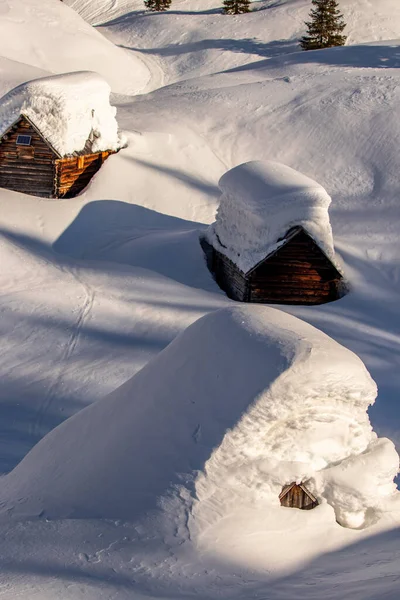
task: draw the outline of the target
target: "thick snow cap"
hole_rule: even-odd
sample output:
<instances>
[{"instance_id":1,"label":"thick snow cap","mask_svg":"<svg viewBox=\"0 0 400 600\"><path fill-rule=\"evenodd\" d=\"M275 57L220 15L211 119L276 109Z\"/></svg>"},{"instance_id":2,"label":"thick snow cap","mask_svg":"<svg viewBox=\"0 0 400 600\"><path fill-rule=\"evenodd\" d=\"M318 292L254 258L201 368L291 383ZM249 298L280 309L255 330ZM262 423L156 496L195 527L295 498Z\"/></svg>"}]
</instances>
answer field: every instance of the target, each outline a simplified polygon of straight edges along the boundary
<instances>
[{"instance_id":1,"label":"thick snow cap","mask_svg":"<svg viewBox=\"0 0 400 600\"><path fill-rule=\"evenodd\" d=\"M98 152L108 150L117 150L122 146L118 133L118 125L115 117L116 109L110 105L109 99L111 88L101 76L92 72L75 72L32 80L16 87L0 99L0 136L18 119L21 114L28 117L43 136L61 157L81 152L90 141L90 152Z\"/></svg>"},{"instance_id":2,"label":"thick snow cap","mask_svg":"<svg viewBox=\"0 0 400 600\"><path fill-rule=\"evenodd\" d=\"M224 309L208 314L193 324L129 381L114 392L73 416L45 437L2 482L0 493L1 511L10 511L14 514L35 515L140 519L149 510L163 505L163 498L192 498L197 532L207 529L221 517L248 506L257 506L262 512L280 510L279 495L283 486L295 480L310 481L311 490L322 504L330 505L330 518L348 526L362 527L378 517L385 497L394 494L393 478L397 472L398 457L390 440L378 440L370 425L366 409L375 400L376 386L359 358L320 331L292 316L271 308L251 305Z\"/></svg>"},{"instance_id":3,"label":"thick snow cap","mask_svg":"<svg viewBox=\"0 0 400 600\"><path fill-rule=\"evenodd\" d=\"M216 220L209 228L207 234L208 241L219 251L224 254L246 273L277 248L287 232L294 226L302 226L330 259L334 260L334 251L332 233L328 213L331 198L323 187L308 177L283 164L271 161L252 161L238 166L227 172L220 180L219 184L222 194Z\"/></svg>"}]
</instances>

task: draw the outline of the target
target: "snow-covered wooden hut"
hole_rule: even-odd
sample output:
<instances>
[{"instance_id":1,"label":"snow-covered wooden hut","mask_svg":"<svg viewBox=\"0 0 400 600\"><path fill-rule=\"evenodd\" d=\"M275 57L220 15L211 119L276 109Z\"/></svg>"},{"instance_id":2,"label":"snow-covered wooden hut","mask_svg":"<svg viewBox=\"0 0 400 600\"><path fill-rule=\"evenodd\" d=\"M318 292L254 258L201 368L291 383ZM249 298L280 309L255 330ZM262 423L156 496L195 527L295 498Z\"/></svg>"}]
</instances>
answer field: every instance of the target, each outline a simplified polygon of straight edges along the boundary
<instances>
[{"instance_id":1,"label":"snow-covered wooden hut","mask_svg":"<svg viewBox=\"0 0 400 600\"><path fill-rule=\"evenodd\" d=\"M89 72L79 72L37 79L20 85L0 99L0 187L38 196L59 198L75 196L84 189L109 155L117 151L121 146L116 117L116 109L109 103L110 87L98 74Z\"/></svg>"},{"instance_id":2,"label":"snow-covered wooden hut","mask_svg":"<svg viewBox=\"0 0 400 600\"><path fill-rule=\"evenodd\" d=\"M311 493L303 483L298 484L294 482L283 487L279 498L281 505L286 507L302 509L303 510L310 510L318 506L318 502L314 495Z\"/></svg>"},{"instance_id":3,"label":"snow-covered wooden hut","mask_svg":"<svg viewBox=\"0 0 400 600\"><path fill-rule=\"evenodd\" d=\"M226 173L219 182L222 194L216 220L208 229L203 246L208 256L208 264L219 285L232 299L245 302L292 304L320 304L338 299L342 294L342 276L335 263L332 233L328 213L331 200L324 188L308 177L284 165L274 162L261 162L257 161L243 164Z\"/></svg>"}]
</instances>

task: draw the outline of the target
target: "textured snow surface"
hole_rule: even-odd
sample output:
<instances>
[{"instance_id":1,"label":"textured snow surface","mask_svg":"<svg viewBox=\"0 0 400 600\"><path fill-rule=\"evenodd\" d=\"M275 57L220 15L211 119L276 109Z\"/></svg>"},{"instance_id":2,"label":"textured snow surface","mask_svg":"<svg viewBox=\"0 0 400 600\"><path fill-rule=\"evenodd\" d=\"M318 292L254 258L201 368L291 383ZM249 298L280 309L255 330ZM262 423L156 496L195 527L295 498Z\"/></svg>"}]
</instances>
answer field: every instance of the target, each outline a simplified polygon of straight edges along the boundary
<instances>
[{"instance_id":1,"label":"textured snow surface","mask_svg":"<svg viewBox=\"0 0 400 600\"><path fill-rule=\"evenodd\" d=\"M133 94L144 90L150 79L149 69L136 54L117 47L84 21L77 12L69 8L66 3L59 0L0 0L0 56L46 71L41 75L86 70L99 72L112 87L113 92ZM27 79L21 78L19 84Z\"/></svg>"},{"instance_id":2,"label":"textured snow surface","mask_svg":"<svg viewBox=\"0 0 400 600\"><path fill-rule=\"evenodd\" d=\"M400 127L400 13L397 0L340 0L347 22L348 45L340 49L296 53L311 0L254 1L252 15L223 17L220 0L173 0L173 9L163 14L145 12L141 0L0 0L0 96L26 81L56 73L87 70L98 72L120 96L111 97L129 145L109 159L81 196L67 201L49 201L4 190L0 193L1 264L0 275L0 468L9 473L48 432L63 433L54 427L96 403L128 381L193 322L215 309L235 305L221 293L207 270L197 238L214 221L220 195L217 180L233 166L255 160L277 160L318 181L333 199L329 212L337 251L351 285L351 293L337 302L317 307L284 307L286 311L312 324L360 357L378 386L379 396L367 412L379 438L364 450L316 472L307 484L319 490L322 504L313 511L284 510L266 499L231 512L228 499L219 492L213 452L207 447L210 478L203 467L197 480L180 479L149 519L45 519L34 493L26 503L1 516L0 585L2 600L127 600L158 599L291 600L299 596L312 600L348 598L355 600L398 600L400 513L390 484L395 455L389 437L400 450L399 392L400 386L399 150ZM227 485L236 498L244 498L236 479L243 477L253 492L257 484L239 468ZM142 487L128 475L121 495ZM39 480L57 471L49 456ZM79 440L78 472L88 445ZM149 430L148 436L163 453L164 442ZM109 474L107 448L96 442ZM52 481L45 501L53 491L58 502L58 481ZM68 494L89 494L80 479L81 489L68 490ZM193 435L200 447L202 435L196 424ZM109 500L117 496L103 481ZM333 435L346 429L339 419ZM279 480L287 480L283 468L279 462ZM79 510L60 502L70 515ZM99 494L99 509L110 511ZM87 507L97 515L96 498ZM121 451L122 468L131 460ZM30 492L40 492L28 476ZM80 14L100 27L90 28ZM353 479L358 481L359 497L354 491ZM65 473L74 469L66 458ZM115 472L110 479L122 485Z\"/></svg>"},{"instance_id":3,"label":"textured snow surface","mask_svg":"<svg viewBox=\"0 0 400 600\"><path fill-rule=\"evenodd\" d=\"M284 165L271 161L253 161L235 167L224 175L219 182L222 193L215 223L211 225L207 233L208 240L215 248L226 255L245 273L250 270L276 248L278 243L292 227L300 225L311 235L328 257L334 259L334 252L331 226L329 221L328 210L331 199L324 188L308 177Z\"/></svg>"},{"instance_id":4,"label":"textured snow surface","mask_svg":"<svg viewBox=\"0 0 400 600\"><path fill-rule=\"evenodd\" d=\"M280 510L278 496L283 486L296 480L309 481L310 488L322 504L333 505L337 522L348 527L364 527L377 521L381 513L390 509L387 499L398 500L394 480L400 461L391 441L375 438L366 410L375 401L376 387L359 358L321 332L294 317L270 308L248 306L224 309L207 315L192 325L128 382L111 394L69 419L45 437L3 481L0 496L2 511L10 511L16 517L42 514L52 518L141 518L150 510L176 498L189 498L194 484L195 492L193 533L200 537L213 523L249 506L265 512L274 507Z\"/></svg>"},{"instance_id":5,"label":"textured snow surface","mask_svg":"<svg viewBox=\"0 0 400 600\"><path fill-rule=\"evenodd\" d=\"M76 72L37 79L20 85L0 99L0 135L6 131L17 119L22 114L27 116L61 157L83 150L88 140L92 143L90 150L93 153L106 150L118 150L123 142L118 136L118 125L115 117L116 109L110 105L110 87L106 81L96 73L88 72Z\"/></svg>"}]
</instances>

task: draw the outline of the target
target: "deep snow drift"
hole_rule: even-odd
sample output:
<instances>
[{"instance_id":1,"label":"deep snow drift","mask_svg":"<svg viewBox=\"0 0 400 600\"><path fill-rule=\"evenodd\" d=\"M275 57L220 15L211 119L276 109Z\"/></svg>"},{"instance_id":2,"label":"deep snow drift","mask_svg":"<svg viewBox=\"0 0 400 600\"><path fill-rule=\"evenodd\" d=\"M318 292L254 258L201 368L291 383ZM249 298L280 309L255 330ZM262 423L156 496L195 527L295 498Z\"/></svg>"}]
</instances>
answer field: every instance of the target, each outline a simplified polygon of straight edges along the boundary
<instances>
[{"instance_id":1,"label":"deep snow drift","mask_svg":"<svg viewBox=\"0 0 400 600\"><path fill-rule=\"evenodd\" d=\"M312 237L329 258L334 259L334 251L332 235L328 212L331 199L324 188L308 177L284 165L271 161L254 161L237 166L228 172L219 180L219 186L222 192L215 222L210 227L207 232L207 239L216 249L228 256L245 274L273 251L291 228L298 225L303 227Z\"/></svg>"},{"instance_id":2,"label":"deep snow drift","mask_svg":"<svg viewBox=\"0 0 400 600\"><path fill-rule=\"evenodd\" d=\"M337 302L321 307L284 307L314 325L360 356L378 385L379 397L368 413L377 435L391 438L400 449L399 409L400 369L399 167L399 41L400 27L398 0L340 0L347 22L347 47L306 53L294 52L310 8L310 0L254 1L255 13L236 18L220 15L220 0L174 0L174 9L165 14L144 14L142 0L67 0L105 26L93 29L60 0L1 0L0 87L2 95L23 82L55 73L86 69L98 71L116 91L125 94L159 88L151 94L111 98L118 109L118 122L129 140L129 146L110 158L80 197L66 201L49 201L2 190L0 194L1 227L9 243L1 247L1 460L2 470L9 471L48 430L89 404L97 401L129 379L195 319L229 302L212 281L204 263L198 241L199 230L214 221L219 196L218 179L235 165L254 160L278 160L319 182L333 199L330 214L336 247L352 285L351 293ZM220 556L201 564L191 556L185 509L165 538L131 522L102 519L6 521L1 525L4 542L0 548L1 592L5 600L14 600L17 596L43 600L99 600L143 598L260 598L291 600L298 594L313 600L337 600L338 595L356 600L398 599L399 532L397 515L390 511L362 531L338 526L333 515L334 496L330 494L332 505L324 504L312 512L275 509L285 515L284 536L272 505L266 512L250 508L220 520L202 501L211 526L202 530L201 547ZM352 474L351 457L336 486L343 492L346 474ZM368 523L380 515L374 509L363 517ZM243 564L244 553L249 570L239 569L231 561ZM367 464L370 454L357 456L356 470L361 459Z\"/></svg>"},{"instance_id":3,"label":"deep snow drift","mask_svg":"<svg viewBox=\"0 0 400 600\"><path fill-rule=\"evenodd\" d=\"M118 48L85 22L76 12L59 0L0 0L0 56L16 62L15 69L20 69L19 62L42 70L41 75L86 70L98 72L108 81L114 92L133 94L144 90L150 78L150 74L143 61L131 52ZM28 78L21 78L20 83Z\"/></svg>"},{"instance_id":4,"label":"deep snow drift","mask_svg":"<svg viewBox=\"0 0 400 600\"><path fill-rule=\"evenodd\" d=\"M223 309L207 315L192 325L121 388L72 417L46 436L2 482L0 497L2 512L11 512L14 517L43 515L53 518L120 518L137 520L156 507L164 507L166 521L176 518L174 500L189 512L194 501L189 524L191 535L201 539L216 522L250 508L274 514L280 529L285 530L286 509L280 507L278 498L283 485L305 479L323 506L330 505L335 511L326 511L321 523L337 520L343 526L357 528L377 523L383 513L400 508L400 501L393 481L398 469L398 456L391 441L378 438L372 431L366 410L375 401L376 387L361 361L353 354L314 328L285 313L265 307L248 306Z\"/></svg>"},{"instance_id":5,"label":"deep snow drift","mask_svg":"<svg viewBox=\"0 0 400 600\"><path fill-rule=\"evenodd\" d=\"M72 73L37 79L20 85L0 99L0 136L16 121L21 114L27 116L61 157L82 151L89 140L91 144L91 152L95 153L106 150L118 150L123 142L118 135L118 125L115 117L116 109L110 105L110 95L111 89L107 82L96 73L88 72Z\"/></svg>"}]
</instances>

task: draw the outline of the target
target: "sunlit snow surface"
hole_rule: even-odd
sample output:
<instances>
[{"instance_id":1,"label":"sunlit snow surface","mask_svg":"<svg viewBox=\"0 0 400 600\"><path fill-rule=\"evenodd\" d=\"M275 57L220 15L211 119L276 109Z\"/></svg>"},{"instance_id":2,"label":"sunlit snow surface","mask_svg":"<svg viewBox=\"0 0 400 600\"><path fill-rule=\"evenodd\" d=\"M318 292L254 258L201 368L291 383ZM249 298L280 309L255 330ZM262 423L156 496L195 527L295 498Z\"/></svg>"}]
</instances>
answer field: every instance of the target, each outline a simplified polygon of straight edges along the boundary
<instances>
[{"instance_id":1,"label":"sunlit snow surface","mask_svg":"<svg viewBox=\"0 0 400 600\"><path fill-rule=\"evenodd\" d=\"M211 280L197 240L214 219L220 193L217 182L233 166L253 160L272 160L286 164L321 184L333 200L330 211L335 247L343 261L352 292L340 301L321 307L284 309L313 324L362 358L378 387L378 398L369 412L374 431L400 445L398 391L400 387L399 318L400 287L398 214L399 182L399 42L400 27L396 0L343 0L340 4L348 23L349 46L329 51L298 53L296 43L310 8L308 0L253 3L257 13L236 18L220 16L219 0L176 0L170 14L144 14L141 1L84 0L78 8L102 28L91 29L65 2L45 0L1 0L0 81L2 95L23 82L54 73L86 69L99 72L119 95L112 98L130 145L106 162L83 195L68 201L47 201L2 190L0 195L2 242L1 251L1 469L8 473L45 434L81 409L105 397L131 378L192 323L205 314L231 304ZM399 547L397 511L376 505L368 479L359 482L361 502L376 507L360 516L352 485L360 471L382 473L378 465L387 464L387 472L375 482L385 496L393 467L391 445L379 444L366 453L345 459L327 482L316 476L314 483L330 501L309 512L279 509L263 513L253 506L215 520L194 547L195 530L186 510L189 497L173 494L163 501L161 514L169 514L169 523L153 515L152 520L96 519L47 520L39 498L34 521L10 519L23 514L24 500L3 516L0 561L1 595L7 600L16 598L86 600L149 598L261 598L291 600L298 595L317 600L398 598ZM362 530L338 526L334 508L339 519L353 510L351 525L370 524ZM151 89L154 93L133 97L126 95ZM39 478L56 466L47 464ZM200 430L192 435L201 443Z\"/></svg>"}]
</instances>

